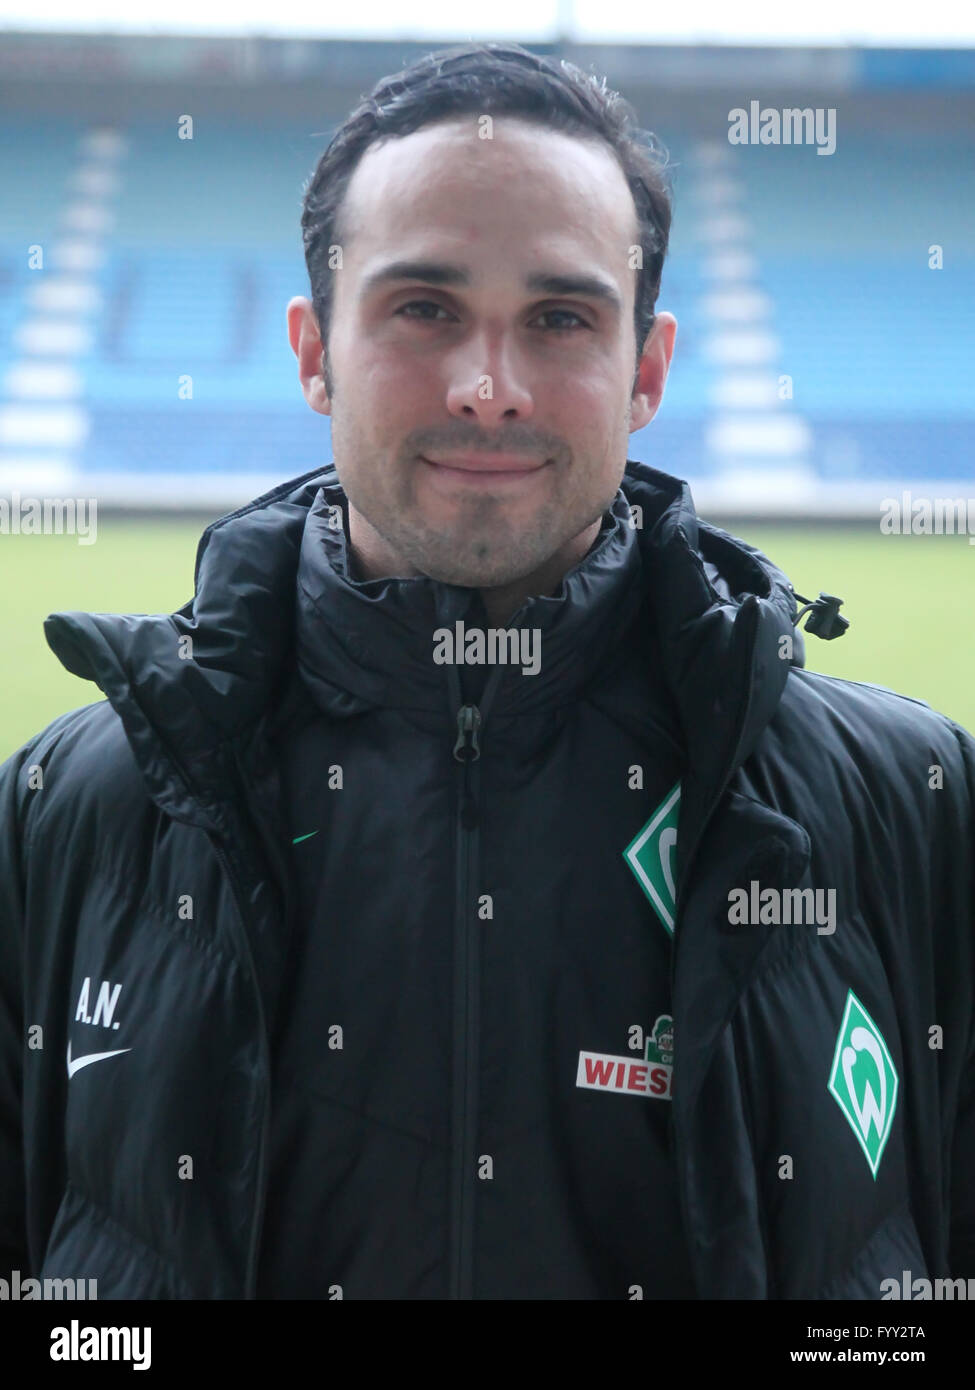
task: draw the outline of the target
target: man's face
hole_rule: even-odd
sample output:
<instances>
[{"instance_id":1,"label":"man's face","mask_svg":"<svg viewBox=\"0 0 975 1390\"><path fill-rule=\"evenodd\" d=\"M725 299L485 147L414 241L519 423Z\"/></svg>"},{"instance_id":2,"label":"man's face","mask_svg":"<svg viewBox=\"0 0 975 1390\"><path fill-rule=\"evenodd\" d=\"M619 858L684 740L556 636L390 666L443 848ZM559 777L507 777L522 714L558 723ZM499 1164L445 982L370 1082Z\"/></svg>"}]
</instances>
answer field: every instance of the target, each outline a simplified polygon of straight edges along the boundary
<instances>
[{"instance_id":1,"label":"man's face","mask_svg":"<svg viewBox=\"0 0 975 1390\"><path fill-rule=\"evenodd\" d=\"M608 148L508 118L494 118L492 139L479 139L477 117L442 122L366 150L350 181L342 211L342 267L335 272L328 359L331 396L323 380L317 322L308 299L291 300L287 320L307 400L331 417L335 465L356 526L391 573L418 573L470 588L502 586L531 574L592 531L617 492L625 466L628 434L652 419L663 390L677 326L671 315L659 314L633 394L636 212L625 178ZM454 267L466 278L441 284L421 271L375 279L395 261ZM529 285L538 276L589 277L608 290Z\"/></svg>"}]
</instances>

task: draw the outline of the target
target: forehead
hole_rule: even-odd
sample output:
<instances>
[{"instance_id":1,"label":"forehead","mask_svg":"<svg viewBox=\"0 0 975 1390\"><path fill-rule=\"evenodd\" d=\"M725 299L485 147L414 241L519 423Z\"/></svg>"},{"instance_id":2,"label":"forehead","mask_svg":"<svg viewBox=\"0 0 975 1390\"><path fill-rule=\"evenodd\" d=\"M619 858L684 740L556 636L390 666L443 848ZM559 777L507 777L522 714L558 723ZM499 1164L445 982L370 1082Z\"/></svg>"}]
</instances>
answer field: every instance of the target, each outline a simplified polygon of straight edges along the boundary
<instances>
[{"instance_id":1,"label":"forehead","mask_svg":"<svg viewBox=\"0 0 975 1390\"><path fill-rule=\"evenodd\" d=\"M350 178L340 218L348 242L347 253L355 268L365 272L375 259L425 250L467 251L474 260L500 257L506 265L563 251L570 259L597 259L622 282L630 246L639 241L636 210L626 179L611 149L599 140L582 139L513 118L494 116L491 139L479 138L481 118L474 115L444 121L368 148Z\"/></svg>"}]
</instances>

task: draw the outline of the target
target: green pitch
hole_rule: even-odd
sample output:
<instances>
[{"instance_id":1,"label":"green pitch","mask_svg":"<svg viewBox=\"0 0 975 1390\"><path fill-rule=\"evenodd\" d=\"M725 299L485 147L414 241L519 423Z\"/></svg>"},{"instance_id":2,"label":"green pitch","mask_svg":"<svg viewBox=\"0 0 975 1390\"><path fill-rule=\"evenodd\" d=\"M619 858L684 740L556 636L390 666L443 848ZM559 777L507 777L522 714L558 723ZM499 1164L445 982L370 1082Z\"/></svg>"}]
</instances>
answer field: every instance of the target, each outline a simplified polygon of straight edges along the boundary
<instances>
[{"instance_id":1,"label":"green pitch","mask_svg":"<svg viewBox=\"0 0 975 1390\"><path fill-rule=\"evenodd\" d=\"M727 527L761 549L785 571L799 592L814 599L821 590L841 596L852 627L842 638L829 643L806 636L807 667L834 675L878 683L923 700L975 731L975 662L972 621L975 592L975 549L964 536L883 536L872 526L859 530L761 525ZM45 644L42 621L51 611L76 610L137 613L174 611L192 595L196 545L205 520L140 521L107 515L99 518L96 544L82 546L74 536L0 536L0 646L3 656L0 690L0 762L59 714L103 697L97 687L66 672Z\"/></svg>"}]
</instances>

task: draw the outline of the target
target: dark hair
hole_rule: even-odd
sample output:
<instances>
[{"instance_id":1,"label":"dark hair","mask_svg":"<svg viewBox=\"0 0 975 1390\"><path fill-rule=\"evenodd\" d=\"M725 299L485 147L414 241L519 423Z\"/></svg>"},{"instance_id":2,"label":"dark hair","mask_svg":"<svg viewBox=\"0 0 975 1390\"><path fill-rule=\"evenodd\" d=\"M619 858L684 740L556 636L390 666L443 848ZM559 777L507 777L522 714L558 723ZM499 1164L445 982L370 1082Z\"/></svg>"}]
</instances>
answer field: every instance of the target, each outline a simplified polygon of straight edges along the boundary
<instances>
[{"instance_id":1,"label":"dark hair","mask_svg":"<svg viewBox=\"0 0 975 1390\"><path fill-rule=\"evenodd\" d=\"M328 342L332 304L332 273L328 264L329 247L342 243L337 220L352 174L366 149L379 140L404 136L439 120L472 113L515 116L570 135L602 139L616 155L635 200L643 265L638 269L634 313L637 366L653 322L671 224L671 190L664 177L669 155L652 134L640 129L633 106L594 75L587 75L572 63L535 55L516 43L462 44L427 55L395 75L382 78L336 131L305 188L301 224L312 299L324 346Z\"/></svg>"}]
</instances>

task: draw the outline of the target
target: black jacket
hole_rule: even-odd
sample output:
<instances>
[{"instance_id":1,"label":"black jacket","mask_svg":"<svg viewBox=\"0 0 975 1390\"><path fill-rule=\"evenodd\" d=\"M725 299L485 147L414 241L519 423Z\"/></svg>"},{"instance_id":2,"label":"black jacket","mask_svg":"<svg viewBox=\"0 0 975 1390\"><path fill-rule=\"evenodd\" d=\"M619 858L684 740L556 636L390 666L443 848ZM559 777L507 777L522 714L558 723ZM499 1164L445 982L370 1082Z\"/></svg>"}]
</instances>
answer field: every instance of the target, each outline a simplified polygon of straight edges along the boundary
<instances>
[{"instance_id":1,"label":"black jacket","mask_svg":"<svg viewBox=\"0 0 975 1390\"><path fill-rule=\"evenodd\" d=\"M975 1066L973 1062L975 741L920 702L801 669L792 587L761 554L697 519L684 484L632 461L597 546L554 599L533 600L527 612L567 623L588 654L582 678L567 661L532 677L499 665L480 683L416 650L402 677L408 689L442 690L443 728L452 732L439 783L395 782L398 748L390 732L438 718L434 704L413 706L357 635L329 647L326 671L301 658L302 605L322 603L304 567L304 541L338 491L334 468L289 483L208 528L200 542L195 598L175 615L56 614L46 621L47 640L67 668L98 683L109 699L62 716L0 767L0 1264L41 1277L97 1277L99 1298L258 1297L271 1158L272 1072L287 1033L297 912L295 843L318 831L298 820L281 750L294 770L310 699L329 722L335 766L382 755L390 783L360 780L344 797L382 796L399 810L404 836L436 812L457 875L451 988L476 977L483 906L482 859L497 863L513 803L490 799L491 782L518 771L519 803L551 862L566 854L565 826L610 818L633 833L612 865L593 849L592 878L606 886L609 921L642 907L649 932L671 942L669 1036L641 1038L628 1075L591 1060L628 1047L579 1037L570 1061L596 1082L579 1093L598 1127L609 1114L663 1114L652 1085L672 1087L667 1119L682 1233L697 1295L705 1298L882 1298L889 1279L975 1277ZM476 1207L485 1201L470 1155L481 1148L479 1009L453 992L446 1018L449 1080L421 1100L445 1135L442 1217L430 1239L442 1247L447 1297L479 1297ZM670 873L653 814L661 798L637 777L599 792L549 768L624 757L620 729L638 744L650 725L679 768L673 911L621 855L645 838ZM534 761L515 745L542 676L557 713ZM438 622L478 613L470 591L420 580ZM607 628L586 629L585 611L607 584L631 596ZM389 614L413 581L383 580L360 594ZM633 669L652 672L644 731L631 690ZM643 667L615 665L644 631ZM621 590L613 565L634 563L634 587ZM831 929L810 909L835 894ZM632 1098L595 1093L602 1084L635 1090ZM505 866L519 896L533 889Z\"/></svg>"}]
</instances>

